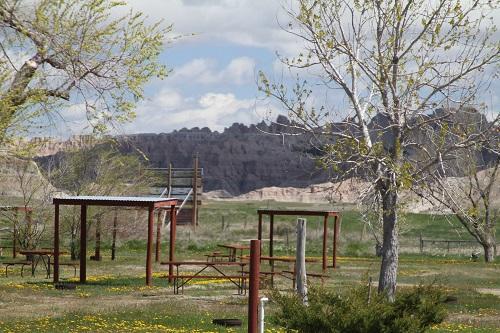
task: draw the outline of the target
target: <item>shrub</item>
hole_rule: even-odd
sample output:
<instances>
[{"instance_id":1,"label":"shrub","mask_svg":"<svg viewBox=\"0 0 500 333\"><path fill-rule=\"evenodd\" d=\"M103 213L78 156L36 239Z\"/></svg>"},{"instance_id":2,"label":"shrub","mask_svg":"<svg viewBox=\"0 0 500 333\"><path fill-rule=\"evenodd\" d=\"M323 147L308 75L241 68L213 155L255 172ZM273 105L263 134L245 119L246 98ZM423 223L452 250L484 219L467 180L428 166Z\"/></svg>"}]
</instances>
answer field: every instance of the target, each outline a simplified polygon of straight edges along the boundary
<instances>
[{"instance_id":1,"label":"shrub","mask_svg":"<svg viewBox=\"0 0 500 333\"><path fill-rule=\"evenodd\" d=\"M330 332L355 333L391 333L402 332L409 333L424 332L432 325L442 322L446 316L442 293L434 286L419 286L409 290L400 292L393 303L387 301L384 295L373 294L370 303L367 302L367 287L354 288L343 294L336 293L322 288L311 288L308 295L309 301L309 306L304 306L295 294L281 294L275 290L270 297L279 305L280 310L274 317L275 322L284 327L306 333Z\"/></svg>"}]
</instances>

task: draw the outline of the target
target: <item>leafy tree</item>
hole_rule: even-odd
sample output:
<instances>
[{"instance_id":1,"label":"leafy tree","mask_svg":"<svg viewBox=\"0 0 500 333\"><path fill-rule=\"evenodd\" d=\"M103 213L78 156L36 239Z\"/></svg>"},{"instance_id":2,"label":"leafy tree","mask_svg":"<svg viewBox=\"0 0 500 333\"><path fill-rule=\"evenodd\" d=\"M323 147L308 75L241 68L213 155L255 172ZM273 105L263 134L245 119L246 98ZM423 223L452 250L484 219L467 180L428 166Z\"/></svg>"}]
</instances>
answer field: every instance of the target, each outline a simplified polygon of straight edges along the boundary
<instances>
[{"instance_id":1,"label":"leafy tree","mask_svg":"<svg viewBox=\"0 0 500 333\"><path fill-rule=\"evenodd\" d=\"M164 27L159 23L146 26L143 15L131 11L121 15L120 8L125 4L120 1L94 0L1 0L0 5L0 145L17 132L46 124L50 125L59 110L71 106L84 110L91 126L98 132L104 131L108 125L116 121L128 120L134 117L133 109L136 102L143 98L143 86L151 77L167 75L165 67L157 62L166 33L170 31L170 27ZM43 116L49 117L44 122Z\"/></svg>"},{"instance_id":2,"label":"leafy tree","mask_svg":"<svg viewBox=\"0 0 500 333\"><path fill-rule=\"evenodd\" d=\"M291 20L285 29L302 40L304 49L295 57L281 59L294 71L311 75L311 82L299 78L291 89L285 84L273 81L261 73L259 87L266 95L278 100L298 126L315 135L317 146L323 149L322 164L344 175L360 175L370 181L381 199L383 227L379 292L385 292L392 301L395 295L399 252L398 228L400 195L401 190L417 188L441 163L459 150L473 145L487 137L486 133L498 124L499 117L482 127L480 132L467 136L460 131L460 127L440 120L448 119L459 113L479 114L476 110L462 108L474 102L479 90L491 83L491 70L498 69L500 49L491 16L499 7L499 1L417 0L397 0L391 1L369 0L352 1L338 0L299 0L297 8L288 10ZM415 141L416 134L441 133L430 142ZM346 107L332 106L327 103L334 98L343 101ZM319 96L328 96L326 105L320 106ZM333 122L334 117L343 121Z\"/></svg>"}]
</instances>

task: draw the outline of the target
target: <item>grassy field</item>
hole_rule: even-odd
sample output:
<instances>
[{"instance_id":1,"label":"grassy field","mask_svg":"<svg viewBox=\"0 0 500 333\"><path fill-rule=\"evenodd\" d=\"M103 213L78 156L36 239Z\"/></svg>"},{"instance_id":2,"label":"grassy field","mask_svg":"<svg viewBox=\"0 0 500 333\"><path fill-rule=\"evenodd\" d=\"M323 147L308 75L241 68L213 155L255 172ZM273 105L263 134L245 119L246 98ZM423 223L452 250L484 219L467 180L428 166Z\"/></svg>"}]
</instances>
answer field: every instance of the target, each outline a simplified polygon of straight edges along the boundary
<instances>
[{"instance_id":1,"label":"grassy field","mask_svg":"<svg viewBox=\"0 0 500 333\"><path fill-rule=\"evenodd\" d=\"M247 297L236 295L235 287L222 280L208 281L200 280L186 288L184 295L174 295L166 279L166 268L155 264L154 287L144 287L145 242L141 240L122 241L115 261L110 261L108 235L105 235L103 262L88 261L88 285L77 285L77 290L55 290L39 268L35 277L20 277L19 268L9 269L9 277L0 276L0 332L7 332L244 332L246 325ZM420 283L436 283L444 288L447 295L456 297L458 301L448 304L449 314L444 323L432 328L431 332L500 332L500 262L486 264L479 260L475 262L470 260L471 248L429 248L421 255L418 243L419 237L431 239L470 239L455 220L442 216L412 214L406 216L401 238L402 248L398 281L400 288L409 288ZM329 273L331 277L324 282L326 287L341 291L367 282L369 277L377 280L380 261L374 254L374 242L368 230L364 229L357 213L350 206L337 207L269 202L210 202L204 205L200 213L200 225L195 232L187 227L178 228L177 259L204 259L203 255L218 249L216 244L234 242L244 243L257 236L256 208L337 209L344 213L341 229L339 268ZM292 255L294 251L294 217L276 219L275 255ZM321 252L321 223L312 217L308 222L307 256L318 257ZM224 329L211 324L213 318L238 318L244 320L243 329ZM268 305L269 321L266 325L268 332L284 332L283 328L272 326L273 302ZM279 277L276 281L277 289L291 291L291 281ZM74 281L71 268L63 267L63 280ZM320 263L308 266L308 271L320 271ZM311 280L310 285L321 284L316 280ZM9 253L4 250L4 259L8 259Z\"/></svg>"}]
</instances>

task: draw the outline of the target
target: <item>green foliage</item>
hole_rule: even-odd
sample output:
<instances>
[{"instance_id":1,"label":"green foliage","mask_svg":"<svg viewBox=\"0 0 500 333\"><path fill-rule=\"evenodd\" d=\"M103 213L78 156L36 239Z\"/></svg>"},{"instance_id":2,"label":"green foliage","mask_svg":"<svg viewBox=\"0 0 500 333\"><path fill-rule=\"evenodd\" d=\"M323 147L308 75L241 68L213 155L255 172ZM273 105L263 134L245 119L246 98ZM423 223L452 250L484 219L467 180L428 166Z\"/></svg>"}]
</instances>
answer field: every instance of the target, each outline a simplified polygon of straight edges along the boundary
<instances>
[{"instance_id":1,"label":"green foliage","mask_svg":"<svg viewBox=\"0 0 500 333\"><path fill-rule=\"evenodd\" d=\"M139 13L128 11L123 12L124 2L96 0L2 0L0 4L0 77L0 142L5 142L15 134L24 133L34 126L53 126L52 122L44 121L44 117L68 108L85 112L91 127L100 134L111 124L132 119L135 115L133 110L137 102L143 98L143 86L154 77L164 78L168 73L166 67L157 60L162 50L165 36L172 28L159 23L145 24L146 17Z\"/></svg>"},{"instance_id":2,"label":"green foliage","mask_svg":"<svg viewBox=\"0 0 500 333\"><path fill-rule=\"evenodd\" d=\"M309 306L304 306L299 298L294 294L284 294L274 291L271 297L279 306L281 311L275 317L277 323L290 329L294 329L304 333L330 332L375 333L384 332L388 333L403 332L408 333L415 332L423 332L432 325L442 322L445 317L445 308L442 302L442 293L435 286L418 286L411 290L401 292L393 303L387 301L384 295L373 294L368 304L368 292L367 287L360 287L352 289L346 293L340 294L321 288L314 288L309 291Z\"/></svg>"}]
</instances>

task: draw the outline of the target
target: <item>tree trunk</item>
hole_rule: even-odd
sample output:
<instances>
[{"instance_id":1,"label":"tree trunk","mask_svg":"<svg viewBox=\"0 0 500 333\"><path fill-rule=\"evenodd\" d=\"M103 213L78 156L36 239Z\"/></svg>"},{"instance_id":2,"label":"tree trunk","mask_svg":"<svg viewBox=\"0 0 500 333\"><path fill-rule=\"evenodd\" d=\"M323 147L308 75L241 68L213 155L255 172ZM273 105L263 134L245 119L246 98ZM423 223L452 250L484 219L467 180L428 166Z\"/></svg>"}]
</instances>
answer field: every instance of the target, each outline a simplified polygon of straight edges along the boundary
<instances>
[{"instance_id":1,"label":"tree trunk","mask_svg":"<svg viewBox=\"0 0 500 333\"><path fill-rule=\"evenodd\" d=\"M395 300L398 261L399 247L399 243L397 227L397 212L398 194L395 189L390 188L382 192L383 218L383 233L382 256L382 261L379 280L379 285L378 289L379 293L385 292L390 302Z\"/></svg>"},{"instance_id":2,"label":"tree trunk","mask_svg":"<svg viewBox=\"0 0 500 333\"><path fill-rule=\"evenodd\" d=\"M484 249L484 254L485 262L489 263L494 262L496 254L496 241L494 236L493 235L489 235L486 240L482 243L482 245Z\"/></svg>"},{"instance_id":3,"label":"tree trunk","mask_svg":"<svg viewBox=\"0 0 500 333\"><path fill-rule=\"evenodd\" d=\"M75 232L72 231L71 233L70 248L71 256L71 260L76 260L77 258L76 240L76 237Z\"/></svg>"}]
</instances>

